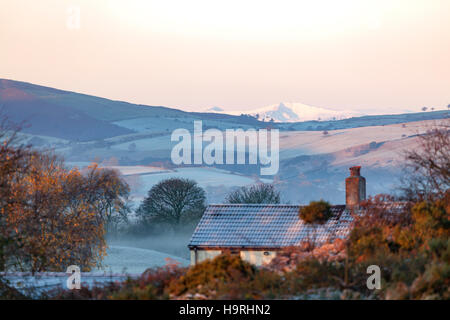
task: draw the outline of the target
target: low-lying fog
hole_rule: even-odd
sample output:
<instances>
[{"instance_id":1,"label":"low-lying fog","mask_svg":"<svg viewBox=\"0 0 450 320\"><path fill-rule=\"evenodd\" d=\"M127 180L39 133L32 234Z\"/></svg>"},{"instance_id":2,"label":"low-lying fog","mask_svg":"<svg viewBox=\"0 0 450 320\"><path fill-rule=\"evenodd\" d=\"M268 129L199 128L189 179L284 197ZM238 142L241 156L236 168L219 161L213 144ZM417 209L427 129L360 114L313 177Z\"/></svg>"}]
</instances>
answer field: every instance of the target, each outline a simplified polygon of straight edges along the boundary
<instances>
[{"instance_id":1,"label":"low-lying fog","mask_svg":"<svg viewBox=\"0 0 450 320\"><path fill-rule=\"evenodd\" d=\"M175 232L173 231L158 235L135 237L108 238L108 246L122 246L149 249L157 251L186 259L189 259L189 251L187 246L192 235L192 231Z\"/></svg>"}]
</instances>

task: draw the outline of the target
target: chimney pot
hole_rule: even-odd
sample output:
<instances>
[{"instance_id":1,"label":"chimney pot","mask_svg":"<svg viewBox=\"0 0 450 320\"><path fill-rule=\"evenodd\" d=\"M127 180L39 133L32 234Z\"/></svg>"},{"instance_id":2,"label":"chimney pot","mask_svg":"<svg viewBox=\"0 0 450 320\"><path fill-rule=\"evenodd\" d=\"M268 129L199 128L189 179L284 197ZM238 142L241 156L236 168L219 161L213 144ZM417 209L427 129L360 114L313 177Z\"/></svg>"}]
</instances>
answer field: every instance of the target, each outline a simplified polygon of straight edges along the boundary
<instances>
[{"instance_id":1,"label":"chimney pot","mask_svg":"<svg viewBox=\"0 0 450 320\"><path fill-rule=\"evenodd\" d=\"M353 176L360 176L360 172L361 166L354 166L349 168L350 170L350 175Z\"/></svg>"},{"instance_id":2,"label":"chimney pot","mask_svg":"<svg viewBox=\"0 0 450 320\"><path fill-rule=\"evenodd\" d=\"M354 208L359 206L360 202L366 199L366 182L365 178L360 175L361 166L354 166L350 168L350 176L345 180L346 188L346 204L347 208Z\"/></svg>"}]
</instances>

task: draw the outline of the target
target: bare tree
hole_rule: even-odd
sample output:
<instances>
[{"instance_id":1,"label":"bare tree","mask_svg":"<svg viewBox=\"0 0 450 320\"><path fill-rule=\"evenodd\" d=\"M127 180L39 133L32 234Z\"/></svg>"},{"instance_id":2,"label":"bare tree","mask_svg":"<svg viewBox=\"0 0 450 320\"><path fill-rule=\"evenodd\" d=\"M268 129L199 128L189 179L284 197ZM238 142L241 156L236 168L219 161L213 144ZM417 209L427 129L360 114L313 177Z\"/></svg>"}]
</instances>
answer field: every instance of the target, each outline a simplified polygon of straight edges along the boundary
<instances>
[{"instance_id":1,"label":"bare tree","mask_svg":"<svg viewBox=\"0 0 450 320\"><path fill-rule=\"evenodd\" d=\"M246 187L242 187L235 191L230 193L226 198L226 202L233 204L280 204L280 192L276 191L272 184L266 184L262 183Z\"/></svg>"},{"instance_id":2,"label":"bare tree","mask_svg":"<svg viewBox=\"0 0 450 320\"><path fill-rule=\"evenodd\" d=\"M424 134L418 136L419 142L419 148L411 150L405 152L406 160L406 166L403 190L408 198L432 198L437 195L443 195L450 187L450 118L440 124L436 124Z\"/></svg>"},{"instance_id":3,"label":"bare tree","mask_svg":"<svg viewBox=\"0 0 450 320\"><path fill-rule=\"evenodd\" d=\"M107 231L117 231L118 225L121 223L126 223L128 220L128 213L130 212L129 203L129 199L130 189L127 183L120 177L120 173L116 170L105 168L100 168L97 164L93 164L83 171L84 182L82 190L92 203L94 203L100 219L104 220Z\"/></svg>"},{"instance_id":4,"label":"bare tree","mask_svg":"<svg viewBox=\"0 0 450 320\"><path fill-rule=\"evenodd\" d=\"M161 181L150 189L147 196L137 210L137 214L141 223L149 225L153 223L165 223L174 226L179 226L184 222L188 222L201 217L205 209L205 201L206 199L204 190L194 181L189 179L176 178L172 178Z\"/></svg>"}]
</instances>

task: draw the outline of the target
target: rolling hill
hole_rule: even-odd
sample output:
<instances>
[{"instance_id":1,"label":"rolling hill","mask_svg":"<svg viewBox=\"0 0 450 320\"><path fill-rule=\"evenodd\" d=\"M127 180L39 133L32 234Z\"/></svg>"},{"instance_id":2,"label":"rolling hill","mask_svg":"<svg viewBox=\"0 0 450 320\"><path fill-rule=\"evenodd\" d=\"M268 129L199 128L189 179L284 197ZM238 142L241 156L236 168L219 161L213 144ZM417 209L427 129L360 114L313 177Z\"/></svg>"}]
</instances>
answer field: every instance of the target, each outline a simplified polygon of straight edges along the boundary
<instances>
[{"instance_id":1,"label":"rolling hill","mask_svg":"<svg viewBox=\"0 0 450 320\"><path fill-rule=\"evenodd\" d=\"M38 148L52 148L74 165L83 166L94 160L104 165L119 169L132 187L134 199L139 202L152 185L167 177L184 176L196 179L206 189L209 202L222 202L227 192L236 187L260 181L273 181L282 192L283 200L295 203L304 203L314 199L324 198L334 203L342 203L344 198L344 180L350 165L363 165L362 173L368 180L368 195L394 190L402 167L402 150L417 147L417 134L423 133L435 123L450 117L448 111L440 111L384 115L371 115L334 120L291 122L273 122L259 121L253 116L225 114L218 108L205 112L189 112L158 106L138 105L117 101L15 81L0 79L0 104L3 115L16 122L24 122L28 124L21 133L22 142L31 144ZM199 165L194 168L179 168L170 161L171 150L175 143L170 138L172 131L179 128L185 128L192 132L194 120L203 120L203 130L211 128L225 129L280 128L280 171L274 176L259 176L259 165L217 165L213 168Z\"/></svg>"},{"instance_id":2,"label":"rolling hill","mask_svg":"<svg viewBox=\"0 0 450 320\"><path fill-rule=\"evenodd\" d=\"M16 123L24 123L23 132L37 135L54 137L74 141L87 141L103 139L135 133L141 131L156 133L165 133L169 128L191 127L193 119L220 123L224 127L232 127L237 125L259 127L263 126L253 118L228 115L221 115L205 113L191 113L165 107L138 105L91 96L12 80L0 79L0 113ZM134 120L147 123L146 130L133 128Z\"/></svg>"}]
</instances>

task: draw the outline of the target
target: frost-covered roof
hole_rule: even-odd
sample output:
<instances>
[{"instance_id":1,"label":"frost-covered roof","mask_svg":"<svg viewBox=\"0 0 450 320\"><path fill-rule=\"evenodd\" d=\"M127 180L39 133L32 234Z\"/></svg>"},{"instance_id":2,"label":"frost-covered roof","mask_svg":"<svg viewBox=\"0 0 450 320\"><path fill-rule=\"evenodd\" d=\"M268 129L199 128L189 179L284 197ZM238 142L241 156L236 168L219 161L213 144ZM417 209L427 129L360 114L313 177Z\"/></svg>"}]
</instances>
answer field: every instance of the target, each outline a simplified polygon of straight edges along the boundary
<instances>
[{"instance_id":1,"label":"frost-covered roof","mask_svg":"<svg viewBox=\"0 0 450 320\"><path fill-rule=\"evenodd\" d=\"M299 217L300 205L246 204L224 204L220 205L209 205L201 219L190 240L189 247L214 248L237 248L241 247L254 248L278 248L298 245L306 241L323 242L348 236L349 226L352 219L349 211L345 209L345 205L332 206L333 217L322 225L312 225L304 223Z\"/></svg>"}]
</instances>

